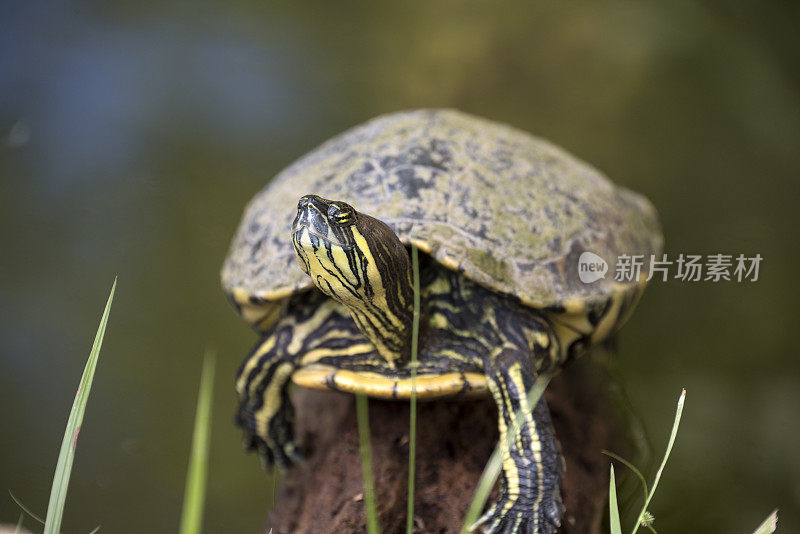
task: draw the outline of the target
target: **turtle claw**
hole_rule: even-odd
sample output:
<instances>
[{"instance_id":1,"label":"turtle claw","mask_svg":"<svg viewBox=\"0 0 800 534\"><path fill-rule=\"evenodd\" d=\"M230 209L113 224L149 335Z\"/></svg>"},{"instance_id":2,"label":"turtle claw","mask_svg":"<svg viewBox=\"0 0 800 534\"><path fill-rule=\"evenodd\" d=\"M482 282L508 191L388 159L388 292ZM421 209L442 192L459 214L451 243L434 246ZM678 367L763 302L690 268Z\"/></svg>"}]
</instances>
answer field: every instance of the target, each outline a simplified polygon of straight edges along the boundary
<instances>
[{"instance_id":1,"label":"turtle claw","mask_svg":"<svg viewBox=\"0 0 800 534\"><path fill-rule=\"evenodd\" d=\"M471 531L482 525L485 534L554 534L560 525L564 509L559 495L556 499L546 499L537 506L526 499L517 499L509 508L508 497L502 497L471 527ZM506 510L503 514L502 510Z\"/></svg>"},{"instance_id":2,"label":"turtle claw","mask_svg":"<svg viewBox=\"0 0 800 534\"><path fill-rule=\"evenodd\" d=\"M291 465L299 465L304 463L304 459L300 451L298 445L294 441L290 441L285 444L283 448L284 454L290 461Z\"/></svg>"},{"instance_id":3,"label":"turtle claw","mask_svg":"<svg viewBox=\"0 0 800 534\"><path fill-rule=\"evenodd\" d=\"M258 436L252 436L250 443L255 443L251 445L245 439L246 450L257 450L263 469L267 472L273 465L283 472L288 470L293 465L302 463L303 460L299 453L295 443L289 442L278 448L272 446Z\"/></svg>"},{"instance_id":4,"label":"turtle claw","mask_svg":"<svg viewBox=\"0 0 800 534\"><path fill-rule=\"evenodd\" d=\"M246 451L257 451L263 468L267 470L275 464L281 471L285 471L294 464L302 463L302 457L298 446L294 440L294 434L291 422L292 418L291 408L287 406L281 411L269 419L266 425L267 431L263 434L258 430L263 426L257 424L252 410L244 403L240 407L235 421L243 430L243 446Z\"/></svg>"}]
</instances>

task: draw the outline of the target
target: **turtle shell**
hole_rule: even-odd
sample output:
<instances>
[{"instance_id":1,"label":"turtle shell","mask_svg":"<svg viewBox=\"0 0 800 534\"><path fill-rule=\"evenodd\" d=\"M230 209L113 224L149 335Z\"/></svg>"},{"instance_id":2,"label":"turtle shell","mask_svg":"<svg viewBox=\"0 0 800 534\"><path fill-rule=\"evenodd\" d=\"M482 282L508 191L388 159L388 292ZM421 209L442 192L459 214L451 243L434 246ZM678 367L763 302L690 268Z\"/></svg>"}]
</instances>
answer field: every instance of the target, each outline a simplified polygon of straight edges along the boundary
<instances>
[{"instance_id":1,"label":"turtle shell","mask_svg":"<svg viewBox=\"0 0 800 534\"><path fill-rule=\"evenodd\" d=\"M245 211L221 274L223 287L246 318L255 323L266 320L270 302L279 302L293 293L312 287L312 280L298 267L290 235L298 199L307 193L342 201L388 224L405 244L414 243L441 263L488 288L514 296L532 307L583 307L588 301L602 299L627 288L611 277L618 256L641 254L647 259L661 250L662 238L655 209L644 197L615 185L595 169L548 142L517 129L452 110L416 110L381 116L336 136L286 168L252 199ZM588 250L606 260L610 275L591 283L581 282L578 269L579 256Z\"/></svg>"}]
</instances>

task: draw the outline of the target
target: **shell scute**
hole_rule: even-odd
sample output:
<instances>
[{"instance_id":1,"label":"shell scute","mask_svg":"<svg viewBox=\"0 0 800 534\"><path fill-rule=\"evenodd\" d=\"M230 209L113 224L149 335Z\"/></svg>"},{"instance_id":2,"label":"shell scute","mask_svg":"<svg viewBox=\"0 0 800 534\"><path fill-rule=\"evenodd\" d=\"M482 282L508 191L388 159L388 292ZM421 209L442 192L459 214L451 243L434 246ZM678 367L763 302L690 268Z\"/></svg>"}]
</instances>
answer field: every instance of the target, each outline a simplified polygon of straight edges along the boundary
<instances>
[{"instance_id":1,"label":"shell scute","mask_svg":"<svg viewBox=\"0 0 800 534\"><path fill-rule=\"evenodd\" d=\"M387 223L405 243L418 242L433 258L488 288L518 297L523 303L538 307L579 307L583 301L601 301L622 290L610 275L589 285L579 281L578 259L585 250L601 256L613 270L618 255L658 254L663 242L655 210L644 197L613 184L601 173L548 142L513 128L451 110L420 110L381 116L333 138L286 168L249 203L222 270L223 287L229 295L249 295L263 301L278 300L312 285L310 279L297 267L289 235L298 197L310 193L347 202L357 209Z\"/></svg>"}]
</instances>

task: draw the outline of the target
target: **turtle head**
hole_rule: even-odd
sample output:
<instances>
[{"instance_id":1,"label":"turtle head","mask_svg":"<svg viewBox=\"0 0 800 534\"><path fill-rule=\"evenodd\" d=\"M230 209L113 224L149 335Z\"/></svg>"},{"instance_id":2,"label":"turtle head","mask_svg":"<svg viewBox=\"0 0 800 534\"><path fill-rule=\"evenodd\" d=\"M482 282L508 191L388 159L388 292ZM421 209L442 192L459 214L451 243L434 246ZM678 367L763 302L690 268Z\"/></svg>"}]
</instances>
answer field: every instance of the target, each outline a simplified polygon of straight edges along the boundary
<instances>
[{"instance_id":1,"label":"turtle head","mask_svg":"<svg viewBox=\"0 0 800 534\"><path fill-rule=\"evenodd\" d=\"M389 363L404 359L408 356L413 308L413 292L411 280L409 255L401 241L388 225L368 215L358 212L347 203L327 200L315 195L306 195L300 199L292 229L292 241L301 267L322 292L346 306L359 328Z\"/></svg>"},{"instance_id":2,"label":"turtle head","mask_svg":"<svg viewBox=\"0 0 800 534\"><path fill-rule=\"evenodd\" d=\"M302 258L301 249L312 251L319 246L347 250L352 250L356 245L355 235L352 230L357 230L357 221L364 217L359 214L347 203L327 200L315 195L306 195L299 200L295 219L292 226L293 239L299 258ZM306 273L310 274L305 263L301 260L301 265Z\"/></svg>"}]
</instances>

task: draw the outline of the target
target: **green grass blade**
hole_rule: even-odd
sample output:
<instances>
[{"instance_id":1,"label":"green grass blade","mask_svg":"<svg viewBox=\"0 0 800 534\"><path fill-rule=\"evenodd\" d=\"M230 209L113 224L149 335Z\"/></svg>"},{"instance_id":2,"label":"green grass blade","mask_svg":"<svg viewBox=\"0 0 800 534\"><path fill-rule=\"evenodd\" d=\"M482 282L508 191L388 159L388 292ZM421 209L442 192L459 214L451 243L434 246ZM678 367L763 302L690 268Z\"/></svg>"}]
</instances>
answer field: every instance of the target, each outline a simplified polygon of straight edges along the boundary
<instances>
[{"instance_id":1,"label":"green grass blade","mask_svg":"<svg viewBox=\"0 0 800 534\"><path fill-rule=\"evenodd\" d=\"M642 485L644 498L646 501L648 493L648 489L646 481L643 475L633 464L621 457L610 451L602 450L602 454L610 457L620 462L633 472L639 479Z\"/></svg>"},{"instance_id":2,"label":"green grass blade","mask_svg":"<svg viewBox=\"0 0 800 534\"><path fill-rule=\"evenodd\" d=\"M273 464L271 470L272 492L271 498L269 502L268 510L272 510L276 507L278 492L278 488L280 484L282 475L279 468L278 468L277 464Z\"/></svg>"},{"instance_id":3,"label":"green grass blade","mask_svg":"<svg viewBox=\"0 0 800 534\"><path fill-rule=\"evenodd\" d=\"M615 477L613 464L610 467L609 499L609 502L610 534L622 534L622 529L620 520L619 511L617 500Z\"/></svg>"},{"instance_id":4,"label":"green grass blade","mask_svg":"<svg viewBox=\"0 0 800 534\"><path fill-rule=\"evenodd\" d=\"M15 534L20 534L22 531L25 513L21 512L19 517L18 522L15 529Z\"/></svg>"},{"instance_id":5,"label":"green grass blade","mask_svg":"<svg viewBox=\"0 0 800 534\"><path fill-rule=\"evenodd\" d=\"M753 533L754 534L770 534L776 531L777 526L778 516L778 510L776 509L761 523Z\"/></svg>"},{"instance_id":6,"label":"green grass blade","mask_svg":"<svg viewBox=\"0 0 800 534\"><path fill-rule=\"evenodd\" d=\"M23 512L29 516L43 525L45 524L45 521L38 515L34 513L28 508L9 490L9 494L12 499Z\"/></svg>"},{"instance_id":7,"label":"green grass blade","mask_svg":"<svg viewBox=\"0 0 800 534\"><path fill-rule=\"evenodd\" d=\"M359 440L361 457L364 492L364 500L366 509L367 527L367 534L378 534L379 532L373 474L371 460L371 450L369 430L368 400L364 394L356 394L356 402Z\"/></svg>"},{"instance_id":8,"label":"green grass blade","mask_svg":"<svg viewBox=\"0 0 800 534\"><path fill-rule=\"evenodd\" d=\"M487 499L502 469L502 444L498 443L485 467L480 479L474 496L464 520L461 531L462 534L467 534L473 529L485 505ZM550 379L550 376L539 376L528 394L528 405L533 409L543 394ZM524 419L528 414L520 412L515 413L513 429L507 433L504 446L508 449L523 425Z\"/></svg>"},{"instance_id":9,"label":"green grass blade","mask_svg":"<svg viewBox=\"0 0 800 534\"><path fill-rule=\"evenodd\" d=\"M101 528L101 526L99 525L93 529L89 534L95 534L99 532Z\"/></svg>"},{"instance_id":10,"label":"green grass blade","mask_svg":"<svg viewBox=\"0 0 800 534\"><path fill-rule=\"evenodd\" d=\"M418 349L420 300L419 277L419 269L418 248L413 244L411 249L414 296L414 305L412 329L411 354L411 382L412 386L410 401L409 461L406 534L413 534L415 478L415 456L417 401L416 394L416 384Z\"/></svg>"},{"instance_id":11,"label":"green grass blade","mask_svg":"<svg viewBox=\"0 0 800 534\"><path fill-rule=\"evenodd\" d=\"M482 474L466 516L461 530L461 534L467 534L472 531L472 527L479 518L490 492L493 487L502 467L502 449L498 446L494 450Z\"/></svg>"},{"instance_id":12,"label":"green grass blade","mask_svg":"<svg viewBox=\"0 0 800 534\"><path fill-rule=\"evenodd\" d=\"M60 532L65 503L78 435L83 419L108 320L116 286L115 279L102 316L99 327L74 400L65 431L56 467L45 521L44 534L56 534Z\"/></svg>"},{"instance_id":13,"label":"green grass blade","mask_svg":"<svg viewBox=\"0 0 800 534\"><path fill-rule=\"evenodd\" d=\"M655 477L652 487L649 492L642 508L633 527L632 534L636 533L641 525L642 520L648 509L651 500L656 490L665 466L675 441L685 402L686 391L684 388L679 398L673 425L667 447L663 458Z\"/></svg>"},{"instance_id":14,"label":"green grass blade","mask_svg":"<svg viewBox=\"0 0 800 534\"><path fill-rule=\"evenodd\" d=\"M214 377L215 373L215 355L206 351L203 363L194 426L191 451L185 489L180 530L180 534L197 534L201 532L207 477L208 458L211 429L211 419Z\"/></svg>"}]
</instances>

